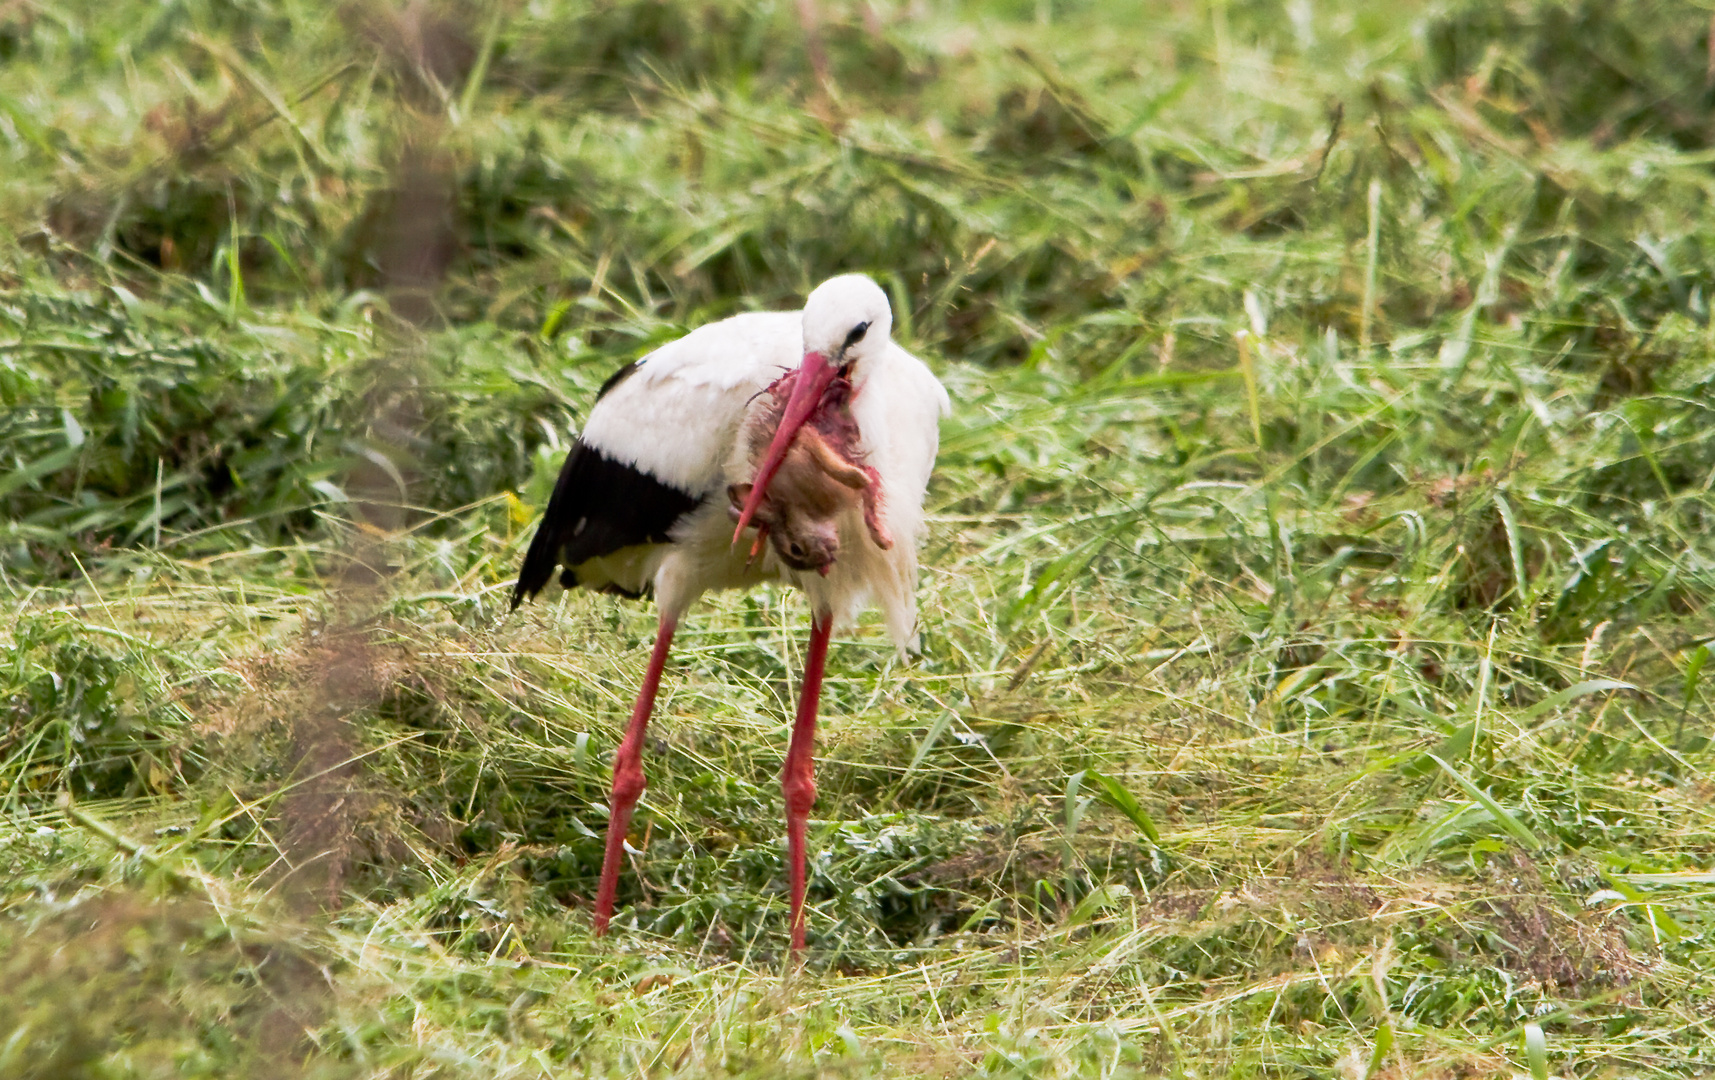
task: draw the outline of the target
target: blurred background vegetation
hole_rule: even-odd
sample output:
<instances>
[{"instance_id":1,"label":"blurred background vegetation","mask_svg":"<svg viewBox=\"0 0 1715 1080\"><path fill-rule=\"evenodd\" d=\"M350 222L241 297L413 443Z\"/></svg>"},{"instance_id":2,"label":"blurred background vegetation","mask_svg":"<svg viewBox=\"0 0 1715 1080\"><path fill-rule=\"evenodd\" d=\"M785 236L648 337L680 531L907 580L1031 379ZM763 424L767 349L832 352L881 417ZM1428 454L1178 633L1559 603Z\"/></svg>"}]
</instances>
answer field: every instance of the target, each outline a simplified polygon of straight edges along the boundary
<instances>
[{"instance_id":1,"label":"blurred background vegetation","mask_svg":"<svg viewBox=\"0 0 1715 1080\"><path fill-rule=\"evenodd\" d=\"M1715 328L1715 49L1709 5L1671 0L1392 3L1290 0L506 0L491 4L182 0L132 4L0 2L0 620L0 966L0 1076L766 1074L1312 1076L1706 1076L1711 1066L1710 600L1715 597ZM615 938L592 942L585 912L600 859L608 754L643 662L647 610L574 595L503 618L511 573L580 415L611 370L699 322L751 308L791 308L826 275L863 269L894 296L898 338L940 371L955 397L935 486L922 657L900 662L868 631L838 649L816 830L810 974L783 983L778 774L805 613L789 594L717 598L696 616L671 680Z\"/></svg>"}]
</instances>

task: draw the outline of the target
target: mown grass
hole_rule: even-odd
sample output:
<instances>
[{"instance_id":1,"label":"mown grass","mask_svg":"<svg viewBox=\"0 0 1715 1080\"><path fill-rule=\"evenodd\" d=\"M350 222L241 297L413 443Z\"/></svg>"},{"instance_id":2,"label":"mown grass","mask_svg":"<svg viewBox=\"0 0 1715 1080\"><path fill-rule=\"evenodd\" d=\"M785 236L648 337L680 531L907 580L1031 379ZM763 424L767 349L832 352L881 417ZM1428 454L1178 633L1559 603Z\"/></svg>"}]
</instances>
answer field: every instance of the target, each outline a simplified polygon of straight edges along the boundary
<instances>
[{"instance_id":1,"label":"mown grass","mask_svg":"<svg viewBox=\"0 0 1715 1080\"><path fill-rule=\"evenodd\" d=\"M1710 1071L1710 603L1714 593L1708 13L1687 3L1139 6L1107 2L743 4L704 0L406 8L185 1L151 8L21 4L0 11L0 380L7 729L0 737L0 1076L662 1075L1692 1076ZM609 759L653 630L647 608L573 594L506 616L506 591L571 429L610 370L689 325L748 306L790 305L821 276L864 268L894 291L901 339L933 361L955 397L933 492L921 656L897 659L869 626L838 647L824 714L808 970L788 979L778 777L807 617L792 594L715 597L684 631L658 717L615 935L588 936Z\"/></svg>"}]
</instances>

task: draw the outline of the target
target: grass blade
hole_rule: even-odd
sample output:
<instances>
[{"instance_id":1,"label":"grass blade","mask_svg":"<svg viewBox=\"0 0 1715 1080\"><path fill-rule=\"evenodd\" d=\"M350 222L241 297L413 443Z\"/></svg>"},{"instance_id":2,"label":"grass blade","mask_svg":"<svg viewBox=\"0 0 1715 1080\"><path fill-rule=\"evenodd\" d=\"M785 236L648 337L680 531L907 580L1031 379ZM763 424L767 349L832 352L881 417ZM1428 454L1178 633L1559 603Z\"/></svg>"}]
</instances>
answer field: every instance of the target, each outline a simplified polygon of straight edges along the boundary
<instances>
[{"instance_id":1,"label":"grass blade","mask_svg":"<svg viewBox=\"0 0 1715 1080\"><path fill-rule=\"evenodd\" d=\"M1592 693L1624 690L1637 691L1638 687L1625 681L1609 679L1596 679L1583 681L1549 696L1518 713L1518 721L1523 723L1551 713L1574 700Z\"/></svg>"},{"instance_id":2,"label":"grass blade","mask_svg":"<svg viewBox=\"0 0 1715 1080\"><path fill-rule=\"evenodd\" d=\"M1538 851L1544 846L1541 840L1509 811L1503 807L1491 796L1477 787L1445 761L1434 755L1429 756L1447 774L1462 791L1485 808L1505 831L1529 850Z\"/></svg>"},{"instance_id":3,"label":"grass blade","mask_svg":"<svg viewBox=\"0 0 1715 1080\"><path fill-rule=\"evenodd\" d=\"M1136 799L1117 779L1094 769L1084 770L1083 778L1095 781L1100 787L1099 797L1130 819L1151 843L1160 846L1161 842L1160 834L1153 820Z\"/></svg>"},{"instance_id":4,"label":"grass blade","mask_svg":"<svg viewBox=\"0 0 1715 1080\"><path fill-rule=\"evenodd\" d=\"M1523 1030L1523 1046L1532 1080L1548 1080L1546 1039L1542 1027L1534 1023L1527 1023Z\"/></svg>"}]
</instances>

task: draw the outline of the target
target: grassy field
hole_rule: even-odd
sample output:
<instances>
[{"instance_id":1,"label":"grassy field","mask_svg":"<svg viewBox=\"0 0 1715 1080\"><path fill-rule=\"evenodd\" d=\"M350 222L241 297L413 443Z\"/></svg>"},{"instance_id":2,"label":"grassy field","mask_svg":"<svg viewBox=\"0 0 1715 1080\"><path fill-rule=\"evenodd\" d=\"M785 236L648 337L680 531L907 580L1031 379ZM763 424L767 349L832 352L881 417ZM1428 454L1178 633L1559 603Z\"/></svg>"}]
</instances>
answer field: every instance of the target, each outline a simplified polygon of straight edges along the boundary
<instances>
[{"instance_id":1,"label":"grassy field","mask_svg":"<svg viewBox=\"0 0 1715 1080\"><path fill-rule=\"evenodd\" d=\"M1715 54L1708 5L1668 0L1131 3L1126 0L509 0L483 5L172 0L150 4L0 3L0 475L0 1077L714 1076L1647 1077L1715 1074L1715 766L1707 663L1715 636ZM719 596L692 615L663 692L614 935L589 936L610 758L654 628L648 606L567 594L507 615L510 582L570 436L607 373L693 324L749 307L793 306L823 276L865 269L893 293L898 338L933 364L954 396L931 500L921 656L896 658L873 623L835 646L825 708L806 970L789 978L779 774L808 616L793 593Z\"/></svg>"}]
</instances>

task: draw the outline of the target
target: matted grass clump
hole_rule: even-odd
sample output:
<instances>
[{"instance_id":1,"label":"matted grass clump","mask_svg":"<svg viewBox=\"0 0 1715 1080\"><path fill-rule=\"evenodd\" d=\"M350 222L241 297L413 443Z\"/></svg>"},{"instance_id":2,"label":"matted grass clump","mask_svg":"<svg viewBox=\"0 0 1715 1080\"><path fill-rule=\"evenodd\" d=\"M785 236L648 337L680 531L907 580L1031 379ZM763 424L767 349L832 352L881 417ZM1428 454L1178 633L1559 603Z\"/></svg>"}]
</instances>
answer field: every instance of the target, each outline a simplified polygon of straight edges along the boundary
<instances>
[{"instance_id":1,"label":"matted grass clump","mask_svg":"<svg viewBox=\"0 0 1715 1080\"><path fill-rule=\"evenodd\" d=\"M1715 354L1708 11L1676 2L1339 5L632 0L603 4L18 5L0 14L0 582L9 616L0 626L0 1076L1095 1075L1383 1077L1708 1075L1715 853L1707 678L1715 581ZM869 623L835 649L821 733L807 968L789 979L779 775L809 617L795 594L711 597L683 628L652 733L614 934L590 937L611 757L654 631L647 606L569 593L508 614L510 582L572 431L611 370L706 318L795 302L823 276L864 269L894 296L897 336L938 370L955 399L931 496L920 656L898 658Z\"/></svg>"}]
</instances>

